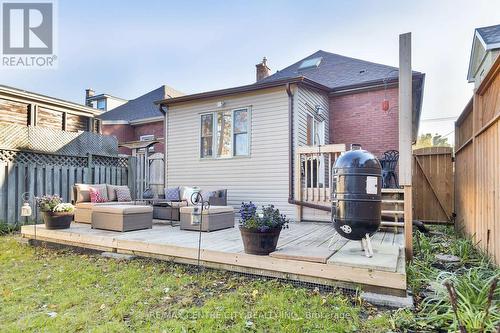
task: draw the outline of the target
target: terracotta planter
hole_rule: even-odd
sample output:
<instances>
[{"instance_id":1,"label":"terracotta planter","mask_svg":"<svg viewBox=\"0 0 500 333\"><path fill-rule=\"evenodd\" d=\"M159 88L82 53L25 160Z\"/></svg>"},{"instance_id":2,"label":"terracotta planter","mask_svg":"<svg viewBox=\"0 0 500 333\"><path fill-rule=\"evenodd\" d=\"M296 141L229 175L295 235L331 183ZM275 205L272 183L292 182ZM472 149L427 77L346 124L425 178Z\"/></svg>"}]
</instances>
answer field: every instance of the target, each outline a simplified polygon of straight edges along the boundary
<instances>
[{"instance_id":1,"label":"terracotta planter","mask_svg":"<svg viewBox=\"0 0 500 333\"><path fill-rule=\"evenodd\" d=\"M268 232L261 232L240 227L240 230L244 246L244 251L248 254L263 255L267 255L272 252L275 251L281 230L281 227L267 231Z\"/></svg>"},{"instance_id":2,"label":"terracotta planter","mask_svg":"<svg viewBox=\"0 0 500 333\"><path fill-rule=\"evenodd\" d=\"M71 221L73 220L74 212L42 212L43 221L44 221L46 229L65 229L70 227Z\"/></svg>"}]
</instances>

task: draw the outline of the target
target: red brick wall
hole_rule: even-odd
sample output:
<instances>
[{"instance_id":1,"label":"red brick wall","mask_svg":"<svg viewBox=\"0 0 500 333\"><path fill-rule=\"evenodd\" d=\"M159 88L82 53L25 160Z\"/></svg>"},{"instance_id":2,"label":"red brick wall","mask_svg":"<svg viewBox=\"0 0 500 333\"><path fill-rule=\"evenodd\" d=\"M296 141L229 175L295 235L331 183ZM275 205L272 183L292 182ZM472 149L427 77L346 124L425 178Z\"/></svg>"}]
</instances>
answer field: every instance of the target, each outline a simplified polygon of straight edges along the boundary
<instances>
[{"instance_id":1,"label":"red brick wall","mask_svg":"<svg viewBox=\"0 0 500 333\"><path fill-rule=\"evenodd\" d=\"M398 88L390 88L384 93L383 89L379 90L334 97L330 97L330 139L331 143L345 143L349 145L352 143L359 143L364 148L379 157L384 151L392 149L398 149ZM382 111L382 102L386 94L389 101L390 111L386 112Z\"/></svg>"},{"instance_id":2,"label":"red brick wall","mask_svg":"<svg viewBox=\"0 0 500 333\"><path fill-rule=\"evenodd\" d=\"M132 141L139 140L141 135L146 135L153 134L157 138L163 138L163 121L133 126L124 124L116 125L102 125L102 134L108 135L112 135L117 137L119 143L128 141ZM164 147L165 146L161 143L154 145L155 152L163 152ZM123 154L131 154L131 150L126 148L119 148L119 152Z\"/></svg>"},{"instance_id":3,"label":"red brick wall","mask_svg":"<svg viewBox=\"0 0 500 333\"><path fill-rule=\"evenodd\" d=\"M136 140L139 140L140 136L143 135L148 135L152 134L157 138L162 138L164 137L163 128L163 121L158 121L160 122L157 122L134 126ZM155 152L159 152L163 153L164 145L163 143L159 143L154 145L154 148Z\"/></svg>"},{"instance_id":4,"label":"red brick wall","mask_svg":"<svg viewBox=\"0 0 500 333\"><path fill-rule=\"evenodd\" d=\"M116 137L119 143L135 140L135 135L134 130L132 126L126 124L106 125L103 124L101 127L102 134L107 135L111 135ZM119 148L119 153L126 154L131 154L131 150L126 148Z\"/></svg>"}]
</instances>

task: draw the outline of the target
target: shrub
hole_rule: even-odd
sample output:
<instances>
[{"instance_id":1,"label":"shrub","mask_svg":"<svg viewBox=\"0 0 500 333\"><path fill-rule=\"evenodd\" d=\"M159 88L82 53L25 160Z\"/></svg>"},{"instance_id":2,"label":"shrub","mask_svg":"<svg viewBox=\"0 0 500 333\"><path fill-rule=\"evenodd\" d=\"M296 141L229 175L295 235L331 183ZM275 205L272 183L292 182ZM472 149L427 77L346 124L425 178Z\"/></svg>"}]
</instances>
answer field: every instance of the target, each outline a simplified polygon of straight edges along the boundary
<instances>
[{"instance_id":1,"label":"shrub","mask_svg":"<svg viewBox=\"0 0 500 333\"><path fill-rule=\"evenodd\" d=\"M493 296L491 304L488 310L488 299L490 295L490 290L493 280L500 278L500 271L487 268L483 266L479 266L453 273L451 272L444 272L440 273L431 285L434 291L432 296L428 297L423 301L420 320L435 328L447 327L452 331L458 331L458 325L459 323L465 327L468 332L493 332L500 323L500 289L498 285L493 293ZM446 284L454 286L457 295L456 300L458 322L453 310Z\"/></svg>"},{"instance_id":2,"label":"shrub","mask_svg":"<svg viewBox=\"0 0 500 333\"><path fill-rule=\"evenodd\" d=\"M3 221L0 221L0 236L10 234L20 230L21 224L19 223L10 224Z\"/></svg>"},{"instance_id":3,"label":"shrub","mask_svg":"<svg viewBox=\"0 0 500 333\"><path fill-rule=\"evenodd\" d=\"M45 195L41 197L36 197L36 203L42 212L71 212L74 210L74 206L69 203L63 203L61 198L57 195Z\"/></svg>"},{"instance_id":4,"label":"shrub","mask_svg":"<svg viewBox=\"0 0 500 333\"><path fill-rule=\"evenodd\" d=\"M256 206L252 202L246 203L243 202L240 208L240 217L241 215L240 227L252 230L257 230L261 232L265 232L272 229L283 228L287 228L289 220L287 219L285 215L280 213L279 209L275 208L274 205L262 206L262 212L258 214Z\"/></svg>"}]
</instances>

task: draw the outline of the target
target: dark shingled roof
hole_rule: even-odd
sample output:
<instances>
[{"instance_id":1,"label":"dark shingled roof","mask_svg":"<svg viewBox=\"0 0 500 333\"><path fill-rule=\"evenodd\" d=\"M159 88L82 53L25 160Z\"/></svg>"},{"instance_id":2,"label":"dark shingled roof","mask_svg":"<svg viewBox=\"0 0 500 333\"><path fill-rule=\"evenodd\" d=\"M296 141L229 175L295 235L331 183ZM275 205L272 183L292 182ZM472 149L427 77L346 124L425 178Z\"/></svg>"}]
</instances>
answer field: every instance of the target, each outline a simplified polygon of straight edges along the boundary
<instances>
[{"instance_id":1,"label":"dark shingled roof","mask_svg":"<svg viewBox=\"0 0 500 333\"><path fill-rule=\"evenodd\" d=\"M320 50L260 81L258 83L272 81L285 78L291 78L301 76L305 77L329 88L335 90L339 88L353 86L376 81L381 81L385 79L398 79L398 68L344 56ZM322 57L319 66L311 68L299 69L301 63L305 60ZM419 73L414 71L414 75Z\"/></svg>"},{"instance_id":2,"label":"dark shingled roof","mask_svg":"<svg viewBox=\"0 0 500 333\"><path fill-rule=\"evenodd\" d=\"M158 105L153 104L156 101L181 96L184 94L166 85L160 87L113 109L100 115L99 118L105 121L118 120L132 121L155 117L164 115L159 110Z\"/></svg>"},{"instance_id":3,"label":"dark shingled roof","mask_svg":"<svg viewBox=\"0 0 500 333\"><path fill-rule=\"evenodd\" d=\"M478 28L476 29L479 34L483 40L487 45L495 44L499 44L500 42L500 24L496 25L487 27Z\"/></svg>"}]
</instances>

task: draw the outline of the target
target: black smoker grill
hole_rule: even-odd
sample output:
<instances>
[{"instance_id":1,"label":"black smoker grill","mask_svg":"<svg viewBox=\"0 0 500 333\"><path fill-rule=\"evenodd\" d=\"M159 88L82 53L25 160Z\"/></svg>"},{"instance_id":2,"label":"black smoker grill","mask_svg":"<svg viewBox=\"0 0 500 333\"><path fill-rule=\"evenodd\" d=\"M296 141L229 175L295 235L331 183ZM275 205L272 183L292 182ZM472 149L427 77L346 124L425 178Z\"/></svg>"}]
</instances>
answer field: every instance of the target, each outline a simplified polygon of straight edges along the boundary
<instances>
[{"instance_id":1,"label":"black smoker grill","mask_svg":"<svg viewBox=\"0 0 500 333\"><path fill-rule=\"evenodd\" d=\"M370 237L378 230L381 220L381 198L382 176L381 165L377 158L366 150L362 150L360 145L352 145L351 150L341 155L336 161L332 170L333 177L332 182L332 191L331 195L332 201L332 222L336 231L342 236L351 240L360 240L367 256L371 257L373 254L370 241Z\"/></svg>"}]
</instances>

